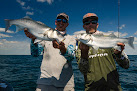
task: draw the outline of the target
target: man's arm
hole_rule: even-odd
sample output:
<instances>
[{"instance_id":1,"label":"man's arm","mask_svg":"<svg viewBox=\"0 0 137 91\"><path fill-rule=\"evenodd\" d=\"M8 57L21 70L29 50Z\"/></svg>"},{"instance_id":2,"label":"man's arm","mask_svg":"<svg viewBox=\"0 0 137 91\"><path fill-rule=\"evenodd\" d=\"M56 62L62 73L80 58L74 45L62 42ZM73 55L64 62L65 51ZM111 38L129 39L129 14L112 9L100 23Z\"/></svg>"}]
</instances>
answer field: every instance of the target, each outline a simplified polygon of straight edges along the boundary
<instances>
[{"instance_id":1,"label":"man's arm","mask_svg":"<svg viewBox=\"0 0 137 91\"><path fill-rule=\"evenodd\" d=\"M66 48L64 43L62 41L60 44L55 40L53 40L52 43L54 48L59 49L61 53L61 54L65 54L67 50L67 48Z\"/></svg>"},{"instance_id":2,"label":"man's arm","mask_svg":"<svg viewBox=\"0 0 137 91\"><path fill-rule=\"evenodd\" d=\"M114 52L113 57L119 65L123 68L128 69L129 68L129 64L130 60L129 60L127 55L123 52L122 53L116 54Z\"/></svg>"},{"instance_id":3,"label":"man's arm","mask_svg":"<svg viewBox=\"0 0 137 91\"><path fill-rule=\"evenodd\" d=\"M33 57L38 57L41 53L42 51L43 53L43 49L44 49L42 45L37 43L34 43L32 39L31 42L30 46L31 54Z\"/></svg>"},{"instance_id":4,"label":"man's arm","mask_svg":"<svg viewBox=\"0 0 137 91\"><path fill-rule=\"evenodd\" d=\"M89 47L86 45L80 42L78 44L78 49L76 51L76 57L79 69L81 72L81 73L86 74L87 74L88 70L89 70L89 66L88 55Z\"/></svg>"},{"instance_id":5,"label":"man's arm","mask_svg":"<svg viewBox=\"0 0 137 91\"><path fill-rule=\"evenodd\" d=\"M31 39L30 49L31 53L32 56L37 57L40 55L43 50L43 48L40 44L36 43L34 43L34 42L36 38L36 37L31 34L26 27L24 30L24 32L27 37Z\"/></svg>"},{"instance_id":6,"label":"man's arm","mask_svg":"<svg viewBox=\"0 0 137 91\"><path fill-rule=\"evenodd\" d=\"M114 51L113 56L114 58L119 65L123 68L128 69L129 68L129 64L130 60L129 60L127 55L123 52L125 45L123 43L119 43L116 45L121 46L121 51L120 51L113 49L113 53Z\"/></svg>"},{"instance_id":7,"label":"man's arm","mask_svg":"<svg viewBox=\"0 0 137 91\"><path fill-rule=\"evenodd\" d=\"M59 49L60 50L60 54L64 56L68 61L72 61L74 59L75 55L74 50L75 52L74 46L72 45L70 45L66 48L64 43L62 41L60 44L55 40L53 40L52 43L53 43L53 47Z\"/></svg>"}]
</instances>

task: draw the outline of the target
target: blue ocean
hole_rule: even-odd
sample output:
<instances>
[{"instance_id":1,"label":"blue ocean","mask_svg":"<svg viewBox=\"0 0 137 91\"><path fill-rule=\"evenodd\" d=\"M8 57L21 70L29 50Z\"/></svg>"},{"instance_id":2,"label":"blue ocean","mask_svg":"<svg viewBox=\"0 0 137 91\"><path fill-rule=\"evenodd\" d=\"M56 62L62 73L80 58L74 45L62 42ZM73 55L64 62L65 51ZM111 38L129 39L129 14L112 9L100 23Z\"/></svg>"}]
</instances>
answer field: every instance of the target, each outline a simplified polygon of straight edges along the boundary
<instances>
[{"instance_id":1,"label":"blue ocean","mask_svg":"<svg viewBox=\"0 0 137 91\"><path fill-rule=\"evenodd\" d=\"M37 57L33 57L29 55L0 55L0 79L6 81L12 85L15 91L35 91L36 85L36 81L38 77L39 72L42 58L42 56ZM137 55L130 55L128 56L131 61L130 62L130 68L128 69L124 69L118 66L117 65L118 72L119 70L120 80L123 91L137 91ZM75 91L84 91L84 80L83 76L78 69L78 67L76 61L74 61L72 62L74 75L75 81Z\"/></svg>"}]
</instances>

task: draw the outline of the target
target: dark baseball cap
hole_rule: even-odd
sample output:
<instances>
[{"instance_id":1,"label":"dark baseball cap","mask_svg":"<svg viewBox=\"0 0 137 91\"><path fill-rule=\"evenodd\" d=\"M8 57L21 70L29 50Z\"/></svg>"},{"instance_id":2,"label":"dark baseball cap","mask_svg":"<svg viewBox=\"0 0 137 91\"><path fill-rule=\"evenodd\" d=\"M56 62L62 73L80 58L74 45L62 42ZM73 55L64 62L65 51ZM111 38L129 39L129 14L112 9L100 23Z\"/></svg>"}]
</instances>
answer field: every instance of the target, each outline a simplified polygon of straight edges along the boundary
<instances>
[{"instance_id":1,"label":"dark baseball cap","mask_svg":"<svg viewBox=\"0 0 137 91\"><path fill-rule=\"evenodd\" d=\"M63 16L68 22L69 20L69 16L65 13L59 13L56 18L61 17L59 16Z\"/></svg>"}]
</instances>

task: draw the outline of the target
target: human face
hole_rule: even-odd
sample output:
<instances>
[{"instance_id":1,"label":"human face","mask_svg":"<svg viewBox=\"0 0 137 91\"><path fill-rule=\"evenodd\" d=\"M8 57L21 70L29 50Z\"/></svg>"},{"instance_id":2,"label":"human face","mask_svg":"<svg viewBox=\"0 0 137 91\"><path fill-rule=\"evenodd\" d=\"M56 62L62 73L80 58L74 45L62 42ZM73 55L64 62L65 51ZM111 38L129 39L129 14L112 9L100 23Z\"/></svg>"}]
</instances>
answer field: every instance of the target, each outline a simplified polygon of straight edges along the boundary
<instances>
[{"instance_id":1,"label":"human face","mask_svg":"<svg viewBox=\"0 0 137 91\"><path fill-rule=\"evenodd\" d=\"M55 24L58 31L65 31L67 26L70 24L68 22L64 22L64 20L67 20L64 17L61 17L57 19L62 19L61 21L59 20L59 21L55 20ZM63 19L64 19L64 20Z\"/></svg>"},{"instance_id":2,"label":"human face","mask_svg":"<svg viewBox=\"0 0 137 91\"><path fill-rule=\"evenodd\" d=\"M94 19L88 19L87 18L86 23L84 23L83 27L86 31L86 33L90 33L91 34L96 32L99 24L97 22L96 23Z\"/></svg>"}]
</instances>

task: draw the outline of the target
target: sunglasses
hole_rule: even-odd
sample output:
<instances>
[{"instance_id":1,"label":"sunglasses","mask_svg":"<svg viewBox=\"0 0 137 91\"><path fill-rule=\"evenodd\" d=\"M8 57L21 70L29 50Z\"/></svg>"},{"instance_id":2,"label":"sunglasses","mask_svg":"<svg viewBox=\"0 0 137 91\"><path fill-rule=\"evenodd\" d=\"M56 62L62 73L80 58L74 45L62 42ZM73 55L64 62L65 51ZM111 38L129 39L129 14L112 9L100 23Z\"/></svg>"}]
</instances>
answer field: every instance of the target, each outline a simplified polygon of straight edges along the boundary
<instances>
[{"instance_id":1,"label":"sunglasses","mask_svg":"<svg viewBox=\"0 0 137 91\"><path fill-rule=\"evenodd\" d=\"M65 19L57 19L57 22L61 22L62 20L63 23L67 23L68 21Z\"/></svg>"},{"instance_id":2,"label":"sunglasses","mask_svg":"<svg viewBox=\"0 0 137 91\"><path fill-rule=\"evenodd\" d=\"M89 25L90 23L94 24L97 24L99 22L96 20L91 20L93 21L88 21L84 22L84 25Z\"/></svg>"}]
</instances>

